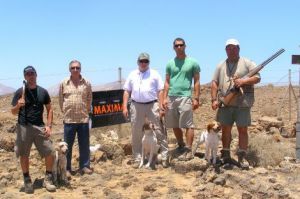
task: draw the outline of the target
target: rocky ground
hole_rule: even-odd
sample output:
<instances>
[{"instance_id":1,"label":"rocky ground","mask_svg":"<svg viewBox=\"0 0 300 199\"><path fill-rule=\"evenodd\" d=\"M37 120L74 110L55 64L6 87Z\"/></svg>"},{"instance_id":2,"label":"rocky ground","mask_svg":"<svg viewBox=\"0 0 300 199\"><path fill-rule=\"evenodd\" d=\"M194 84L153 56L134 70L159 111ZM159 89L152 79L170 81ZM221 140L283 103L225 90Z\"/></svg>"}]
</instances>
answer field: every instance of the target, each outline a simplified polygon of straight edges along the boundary
<instances>
[{"instance_id":1,"label":"rocky ground","mask_svg":"<svg viewBox=\"0 0 300 199\"><path fill-rule=\"evenodd\" d=\"M252 111L252 125L249 129L250 135L248 160L251 164L250 170L246 171L235 166L231 168L209 166L203 158L204 146L199 148L194 159L187 162L181 162L173 159L169 168L165 169L158 163L155 170L141 169L134 169L131 164L130 125L126 124L94 129L91 133L91 145L101 144L100 150L92 153L91 158L94 174L81 176L78 172L72 178L69 187L59 187L55 193L48 193L42 186L45 168L42 161L34 147L31 154L30 171L35 187L35 195L28 195L22 192L23 179L19 163L13 151L15 136L15 128L16 118L10 114L10 108L11 96L0 97L0 198L139 198L246 198L300 198L300 164L295 163L295 136L294 123L296 119L296 105L293 99L291 121L289 121L288 101L286 97L287 87L274 87L270 85L256 89L256 101ZM195 113L195 123L198 129L204 129L208 121L214 118L215 112L211 110L210 105L209 88L203 87L201 99L202 105ZM55 112L52 140L56 142L62 139L62 116L58 107L57 99L53 97L53 104ZM169 147L171 151L176 147L176 142L171 130L168 130ZM232 154L236 151L237 132L234 127L233 131ZM78 163L78 150L76 144L74 150L73 164L76 170ZM201 130L196 130L196 137L200 134Z\"/></svg>"}]
</instances>

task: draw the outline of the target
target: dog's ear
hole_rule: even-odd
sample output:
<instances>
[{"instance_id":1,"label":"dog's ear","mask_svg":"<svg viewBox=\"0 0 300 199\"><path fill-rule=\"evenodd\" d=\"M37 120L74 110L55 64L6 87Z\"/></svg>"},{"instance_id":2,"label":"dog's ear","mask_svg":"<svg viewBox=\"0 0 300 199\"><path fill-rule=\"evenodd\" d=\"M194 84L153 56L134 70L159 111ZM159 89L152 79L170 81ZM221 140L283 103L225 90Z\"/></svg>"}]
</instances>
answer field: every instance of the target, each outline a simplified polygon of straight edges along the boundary
<instances>
[{"instance_id":1,"label":"dog's ear","mask_svg":"<svg viewBox=\"0 0 300 199\"><path fill-rule=\"evenodd\" d=\"M212 128L213 128L214 124L215 123L211 122L207 125L207 130L209 133Z\"/></svg>"}]
</instances>

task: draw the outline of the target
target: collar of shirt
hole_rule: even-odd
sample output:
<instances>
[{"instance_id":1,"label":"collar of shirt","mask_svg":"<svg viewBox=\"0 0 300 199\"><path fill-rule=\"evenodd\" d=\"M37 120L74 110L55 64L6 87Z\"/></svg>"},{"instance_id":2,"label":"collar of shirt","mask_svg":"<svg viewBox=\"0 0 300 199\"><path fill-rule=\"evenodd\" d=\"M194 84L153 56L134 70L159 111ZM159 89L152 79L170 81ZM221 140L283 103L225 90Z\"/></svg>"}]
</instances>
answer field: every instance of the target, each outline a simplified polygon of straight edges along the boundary
<instances>
[{"instance_id":1,"label":"collar of shirt","mask_svg":"<svg viewBox=\"0 0 300 199\"><path fill-rule=\"evenodd\" d=\"M80 78L79 82L82 83L86 83L86 81L80 74ZM67 83L68 85L71 81L71 75L67 81Z\"/></svg>"},{"instance_id":2,"label":"collar of shirt","mask_svg":"<svg viewBox=\"0 0 300 199\"><path fill-rule=\"evenodd\" d=\"M143 76L150 73L150 68L149 68L145 71L143 71L143 72L138 69L137 71L138 75L142 75Z\"/></svg>"}]
</instances>

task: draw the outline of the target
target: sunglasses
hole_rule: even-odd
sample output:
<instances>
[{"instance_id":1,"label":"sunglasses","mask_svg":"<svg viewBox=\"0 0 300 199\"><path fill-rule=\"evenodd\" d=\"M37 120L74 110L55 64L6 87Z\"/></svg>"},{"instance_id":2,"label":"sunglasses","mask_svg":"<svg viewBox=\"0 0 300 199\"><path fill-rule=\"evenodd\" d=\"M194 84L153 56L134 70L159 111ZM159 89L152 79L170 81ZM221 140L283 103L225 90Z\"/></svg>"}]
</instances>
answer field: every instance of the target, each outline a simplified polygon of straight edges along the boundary
<instances>
[{"instance_id":1,"label":"sunglasses","mask_svg":"<svg viewBox=\"0 0 300 199\"><path fill-rule=\"evenodd\" d=\"M79 70L82 68L80 67L71 67L71 70L76 70L74 69Z\"/></svg>"},{"instance_id":2,"label":"sunglasses","mask_svg":"<svg viewBox=\"0 0 300 199\"><path fill-rule=\"evenodd\" d=\"M149 63L149 60L139 60L139 63Z\"/></svg>"},{"instance_id":3,"label":"sunglasses","mask_svg":"<svg viewBox=\"0 0 300 199\"><path fill-rule=\"evenodd\" d=\"M35 72L27 72L26 71L25 76L31 76L35 75Z\"/></svg>"},{"instance_id":4,"label":"sunglasses","mask_svg":"<svg viewBox=\"0 0 300 199\"><path fill-rule=\"evenodd\" d=\"M175 48L186 46L183 44L175 44L174 47L177 47Z\"/></svg>"}]
</instances>

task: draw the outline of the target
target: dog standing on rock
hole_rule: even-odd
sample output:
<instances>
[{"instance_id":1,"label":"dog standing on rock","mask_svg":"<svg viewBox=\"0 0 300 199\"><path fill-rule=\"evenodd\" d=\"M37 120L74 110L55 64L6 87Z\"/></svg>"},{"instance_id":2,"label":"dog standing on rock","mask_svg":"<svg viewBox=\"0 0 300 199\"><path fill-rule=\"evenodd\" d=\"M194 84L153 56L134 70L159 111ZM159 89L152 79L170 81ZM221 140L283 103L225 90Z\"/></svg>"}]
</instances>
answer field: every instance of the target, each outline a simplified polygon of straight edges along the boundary
<instances>
[{"instance_id":1,"label":"dog standing on rock","mask_svg":"<svg viewBox=\"0 0 300 199\"><path fill-rule=\"evenodd\" d=\"M150 168L151 164L155 166L157 156L159 147L155 131L155 127L153 123L149 122L144 124L142 130L144 134L142 141L142 156L139 168L142 168L144 164L145 159L149 160L145 166L145 168Z\"/></svg>"},{"instance_id":2,"label":"dog standing on rock","mask_svg":"<svg viewBox=\"0 0 300 199\"><path fill-rule=\"evenodd\" d=\"M220 125L218 122L214 121L212 122L210 122L207 126L207 130L203 132L202 133L199 137L197 141L196 147L194 150L194 154L201 143L202 144L205 143L205 158L210 164L211 162L211 155L212 157L212 162L215 166L216 162L217 152L218 149L219 139L218 133L221 129Z\"/></svg>"}]
</instances>

